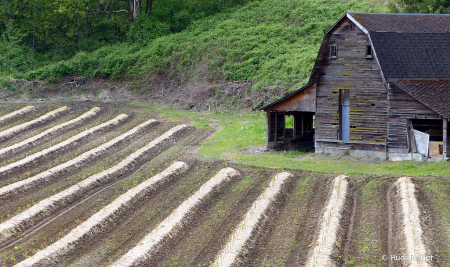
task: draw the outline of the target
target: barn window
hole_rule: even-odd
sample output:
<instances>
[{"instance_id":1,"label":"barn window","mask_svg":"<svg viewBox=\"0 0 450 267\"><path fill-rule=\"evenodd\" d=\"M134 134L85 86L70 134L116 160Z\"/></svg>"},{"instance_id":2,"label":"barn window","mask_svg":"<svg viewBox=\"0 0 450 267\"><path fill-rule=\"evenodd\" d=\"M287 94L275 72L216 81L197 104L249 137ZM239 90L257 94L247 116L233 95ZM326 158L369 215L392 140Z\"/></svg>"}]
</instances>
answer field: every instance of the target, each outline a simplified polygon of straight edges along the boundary
<instances>
[{"instance_id":1,"label":"barn window","mask_svg":"<svg viewBox=\"0 0 450 267\"><path fill-rule=\"evenodd\" d=\"M365 53L365 57L368 58L372 58L372 50L371 45L367 45L366 48Z\"/></svg>"},{"instance_id":2,"label":"barn window","mask_svg":"<svg viewBox=\"0 0 450 267\"><path fill-rule=\"evenodd\" d=\"M337 58L337 45L335 44L331 45L330 46L330 58Z\"/></svg>"}]
</instances>

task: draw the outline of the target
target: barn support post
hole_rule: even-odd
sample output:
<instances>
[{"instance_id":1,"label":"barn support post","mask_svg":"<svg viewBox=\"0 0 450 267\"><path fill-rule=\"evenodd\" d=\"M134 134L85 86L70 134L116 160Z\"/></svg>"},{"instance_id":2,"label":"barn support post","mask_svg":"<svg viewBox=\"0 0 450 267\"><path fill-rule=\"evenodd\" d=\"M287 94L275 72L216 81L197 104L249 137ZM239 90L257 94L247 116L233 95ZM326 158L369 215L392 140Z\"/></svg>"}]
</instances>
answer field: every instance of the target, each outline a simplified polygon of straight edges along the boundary
<instances>
[{"instance_id":1,"label":"barn support post","mask_svg":"<svg viewBox=\"0 0 450 267\"><path fill-rule=\"evenodd\" d=\"M266 111L266 125L267 123L266 130L266 143L267 147L269 147L270 135L271 130L270 127L270 111Z\"/></svg>"},{"instance_id":2,"label":"barn support post","mask_svg":"<svg viewBox=\"0 0 450 267\"><path fill-rule=\"evenodd\" d=\"M276 112L275 115L275 125L274 123L275 127L274 140L275 144L277 143L278 131L278 112Z\"/></svg>"},{"instance_id":3,"label":"barn support post","mask_svg":"<svg viewBox=\"0 0 450 267\"><path fill-rule=\"evenodd\" d=\"M305 133L304 132L304 112L302 112L301 115L301 131L302 137Z\"/></svg>"},{"instance_id":4,"label":"barn support post","mask_svg":"<svg viewBox=\"0 0 450 267\"><path fill-rule=\"evenodd\" d=\"M443 118L443 154L444 158L446 158L450 157L450 132L448 119Z\"/></svg>"},{"instance_id":5,"label":"barn support post","mask_svg":"<svg viewBox=\"0 0 450 267\"><path fill-rule=\"evenodd\" d=\"M297 112L293 112L293 139L297 139L297 127L298 129L297 120Z\"/></svg>"}]
</instances>

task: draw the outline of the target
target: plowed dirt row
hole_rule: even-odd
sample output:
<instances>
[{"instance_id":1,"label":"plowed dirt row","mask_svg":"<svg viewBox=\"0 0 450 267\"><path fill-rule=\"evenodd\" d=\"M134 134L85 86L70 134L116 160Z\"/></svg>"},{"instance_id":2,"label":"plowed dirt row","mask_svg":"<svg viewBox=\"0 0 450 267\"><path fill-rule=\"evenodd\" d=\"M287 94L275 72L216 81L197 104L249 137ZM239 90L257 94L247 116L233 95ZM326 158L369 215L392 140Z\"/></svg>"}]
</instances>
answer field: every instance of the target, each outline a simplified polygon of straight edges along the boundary
<instances>
[{"instance_id":1,"label":"plowed dirt row","mask_svg":"<svg viewBox=\"0 0 450 267\"><path fill-rule=\"evenodd\" d=\"M109 156L105 156L91 162L89 166L71 172L65 173L56 181L41 188L36 188L36 190L23 196L18 195L8 200L1 201L0 203L4 205L4 209L0 213L0 218L7 218L8 214L13 215L19 211L23 211L33 203L37 203L41 200L50 196L56 194L90 176L108 168L112 167L134 151L138 149L162 134L164 132L171 128L172 124L168 123L144 134L137 135L135 142L127 142L112 149L108 154Z\"/></svg>"},{"instance_id":2,"label":"plowed dirt row","mask_svg":"<svg viewBox=\"0 0 450 267\"><path fill-rule=\"evenodd\" d=\"M61 216L45 226L33 235L22 240L14 246L24 248L23 244L32 245L27 250L30 255L42 248L52 243L67 233L81 222L85 220L98 211L104 206L112 202L115 198L147 177L156 173L165 168L169 161L173 160L175 155L181 155L189 150L189 144L204 138L204 133L200 132L194 135L199 139L197 140L190 138L186 140L182 139L178 146L176 143L172 144L173 147L155 158L136 173L130 177L124 177L124 180L101 192L97 195L78 205L68 213ZM60 223L65 224L69 223L71 227L66 226L61 227ZM98 205L98 200L102 200L102 204ZM14 251L14 247L9 250ZM188 131L187 135L190 136ZM22 259L25 257L22 255ZM148 169L144 172L142 171Z\"/></svg>"},{"instance_id":3,"label":"plowed dirt row","mask_svg":"<svg viewBox=\"0 0 450 267\"><path fill-rule=\"evenodd\" d=\"M3 108L0 109L0 126L3 125L7 124L8 122L13 120L17 120L31 112L35 109L35 107L30 105L16 110L7 114L4 114L3 116Z\"/></svg>"},{"instance_id":4,"label":"plowed dirt row","mask_svg":"<svg viewBox=\"0 0 450 267\"><path fill-rule=\"evenodd\" d=\"M7 121L4 125L1 126L0 131L2 131L13 127L20 124L30 121L39 117L51 111L64 105L57 104L45 105L38 106L33 104L34 107L35 105L35 110L32 112L11 121ZM2 114L5 115L19 109L23 107L25 107L25 105L21 107L15 106L17 107L9 108L5 109L6 112Z\"/></svg>"},{"instance_id":5,"label":"plowed dirt row","mask_svg":"<svg viewBox=\"0 0 450 267\"><path fill-rule=\"evenodd\" d=\"M315 235L318 229L318 221L328 196L327 194L319 194L316 192L329 192L331 188L332 175L325 175L317 176L310 173L306 173L300 177L296 177L293 183L291 191L287 195L285 204L281 204L279 208L275 211L275 217L281 219L272 222L267 228L267 238L254 250L254 266L268 265L269 266L284 265L293 266L306 263L309 249L315 241Z\"/></svg>"},{"instance_id":6,"label":"plowed dirt row","mask_svg":"<svg viewBox=\"0 0 450 267\"><path fill-rule=\"evenodd\" d=\"M77 109L69 108L71 109L60 116L51 121L47 122L46 124L37 126L30 129L21 133L16 135L10 139L0 143L0 148L4 148L18 143L36 135L55 126L75 118L85 113L89 109ZM42 106L40 108L36 108L37 111L33 112L33 114L25 118L18 120L22 123L30 121L34 119L33 117L35 113L41 115L46 114L37 110L43 110ZM7 129L14 127L14 125L9 124ZM101 118L101 112L99 115ZM14 124L17 122L14 120ZM2 161L5 159L1 159Z\"/></svg>"},{"instance_id":7,"label":"plowed dirt row","mask_svg":"<svg viewBox=\"0 0 450 267\"><path fill-rule=\"evenodd\" d=\"M27 210L21 213L0 225L0 242L4 244L21 235L23 231L27 230L44 220L58 212L69 207L74 203L88 196L94 191L127 175L144 164L155 155L161 153L170 142L175 142L178 137L189 131L189 127L183 124L175 127L171 129L166 133L154 140L144 147L139 149L114 166L97 174L91 176L77 184L34 205Z\"/></svg>"},{"instance_id":8,"label":"plowed dirt row","mask_svg":"<svg viewBox=\"0 0 450 267\"><path fill-rule=\"evenodd\" d=\"M111 120L110 120L96 127L91 128L76 135L62 142L41 151L21 160L12 163L8 165L4 166L0 168L1 177L6 177L21 169L26 168L27 165L34 165L40 162L44 161L49 158L53 158L65 150L72 148L78 144L78 143L82 143L91 136L100 134L107 131L115 128L124 123L128 119L128 115L122 114Z\"/></svg>"},{"instance_id":9,"label":"plowed dirt row","mask_svg":"<svg viewBox=\"0 0 450 267\"><path fill-rule=\"evenodd\" d=\"M172 163L179 160L187 163L191 167L183 174L145 196L145 200L130 209L92 237L84 239L80 245L52 266L108 266L125 254L222 168L232 167L240 172L242 176L226 185L221 192L191 215L193 220L176 235L165 242L160 252L150 261L145 264L151 266L210 266L248 210L265 189L275 174L285 170L247 166L197 155L196 148L214 132L198 128L193 128L166 145L156 154L147 159L147 163L136 167L126 174L82 196L80 200L61 210L19 237L10 245L0 249L0 266L11 266L25 259L58 240L125 192L163 170ZM399 177L369 176L350 176L348 191L331 259L338 266L403 266L404 262L392 260L384 260L383 255L403 255L405 251L402 218L396 188L392 189ZM332 180L340 174L321 174L304 171L286 170L294 175L288 184L284 194L270 210L257 240L245 253L246 262L243 266L304 266L317 240L323 212L332 191ZM449 177L426 177L412 179L420 213L420 224L423 230L423 240L430 256L434 256L431 266L446 266L450 260L450 202ZM106 156L61 176L56 182L36 189L31 193L1 203L0 215L3 219L42 199L55 194L91 175L115 165L128 155L180 122L162 122L157 127L138 136L133 140L115 148ZM130 115L130 119L123 125L46 161L19 172L10 180L27 178L28 173L36 173L66 161L123 133L151 117L157 119L157 114L151 114L138 108L107 106L106 110L93 123L98 124L122 113ZM76 132L67 132L58 137L59 142L72 135ZM57 142L52 140L44 145L38 146L29 151L41 149ZM93 106L85 105L83 111ZM66 116L59 121L69 120ZM36 132L42 131L47 125Z\"/></svg>"},{"instance_id":10,"label":"plowed dirt row","mask_svg":"<svg viewBox=\"0 0 450 267\"><path fill-rule=\"evenodd\" d=\"M8 157L7 160L3 161L2 164L4 166L6 165L24 158L37 152L50 147L63 141L86 130L111 120L115 118L122 113L112 111L104 110L99 116L80 127L78 127L74 130L65 132L59 136L50 140L44 144L35 146L31 149L24 153L21 153L12 157ZM132 122L134 117L130 116L119 125L120 126L126 123ZM65 117L64 116L63 120L57 122L59 123L65 122L73 118ZM101 134L97 134L97 135L90 138L93 139L97 138L101 136ZM35 134L40 133L46 129L40 129L39 131L35 132ZM82 113L77 113L77 115L81 115Z\"/></svg>"},{"instance_id":11,"label":"plowed dirt row","mask_svg":"<svg viewBox=\"0 0 450 267\"><path fill-rule=\"evenodd\" d=\"M78 126L85 124L95 116L99 115L100 108L96 107L80 116L61 124L49 129L21 142L17 143L13 145L0 150L0 156L2 157L11 156L20 153L29 149L33 146L40 144L52 138L77 127Z\"/></svg>"},{"instance_id":12,"label":"plowed dirt row","mask_svg":"<svg viewBox=\"0 0 450 267\"><path fill-rule=\"evenodd\" d=\"M28 178L62 163L66 162L85 152L90 150L124 133L148 119L140 114L134 114L132 112L127 120L119 126L109 130L87 137L84 142L78 142L66 149L61 153L57 155L53 155L40 162L36 162L32 164L29 164L19 169L14 173L0 179L0 186L2 186ZM72 136L85 129L81 128L76 131L68 133L45 144L34 148L23 155L19 155L7 161L8 163L17 161L30 154L35 153L49 147L54 144L63 141ZM113 118L120 113L114 111L110 112L105 112L104 115L109 115ZM110 116L94 122L92 126L105 122Z\"/></svg>"},{"instance_id":13,"label":"plowed dirt row","mask_svg":"<svg viewBox=\"0 0 450 267\"><path fill-rule=\"evenodd\" d=\"M0 133L0 142L11 139L11 138L29 130L30 129L36 128L40 126L41 125L46 124L65 114L69 111L69 109L66 105L62 107L58 108L47 113L34 120L30 121L27 122L5 130L1 132Z\"/></svg>"}]
</instances>

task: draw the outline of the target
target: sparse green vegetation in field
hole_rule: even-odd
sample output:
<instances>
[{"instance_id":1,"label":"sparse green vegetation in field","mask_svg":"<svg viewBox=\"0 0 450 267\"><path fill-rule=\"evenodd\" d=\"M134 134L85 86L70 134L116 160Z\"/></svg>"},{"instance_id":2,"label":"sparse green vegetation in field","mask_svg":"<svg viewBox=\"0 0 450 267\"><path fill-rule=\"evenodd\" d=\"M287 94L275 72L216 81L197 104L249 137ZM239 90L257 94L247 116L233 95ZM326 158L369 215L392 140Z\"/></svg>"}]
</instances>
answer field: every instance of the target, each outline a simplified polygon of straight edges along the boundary
<instances>
[{"instance_id":1,"label":"sparse green vegetation in field","mask_svg":"<svg viewBox=\"0 0 450 267\"><path fill-rule=\"evenodd\" d=\"M375 178L369 179L360 179L357 186L361 189L355 193L358 195L359 206L362 208L356 215L355 222L355 226L351 237L354 248L354 255L349 255L346 263L356 266L383 266L382 257L386 250L386 245L385 240L387 225L386 219L381 221L379 218L386 218L386 206L382 204L386 203L386 190L389 180L384 177Z\"/></svg>"},{"instance_id":2,"label":"sparse green vegetation in field","mask_svg":"<svg viewBox=\"0 0 450 267\"><path fill-rule=\"evenodd\" d=\"M323 209L328 202L333 184L329 182L339 173L348 174L350 184L343 219L342 234L335 244L339 261L351 266L383 266L382 257L390 241L388 236L387 194L395 176L413 175L417 198L423 215L424 237L433 243L432 252L439 257L438 266L450 261L450 249L449 245L450 215L448 191L449 163L411 162L398 162L317 155L310 151L265 151L265 117L263 112L242 112L238 114L214 108L208 112L195 112L146 103L142 104L122 104L118 107L110 107L98 117L85 125L89 128L122 113L132 114L130 120L118 127L96 136L77 147L45 160L39 166L18 171L11 179L20 180L67 161L122 134L152 116L160 123L111 150L107 156L92 161L78 169L70 170L58 179L2 204L3 209L0 213L0 223L28 209L41 200L51 196L101 171L116 165L126 157L174 126L184 123L193 126L155 153L151 153L142 166L137 165L101 188L68 209L64 216L49 217L49 221L36 231L17 233L21 238L18 243L0 253L0 260L8 266L18 263L68 235L70 231L104 208L118 197L166 168L175 161L184 161L191 167L184 173L140 196L139 205L129 205L112 224L101 225L105 230L95 234L99 236L79 245L78 249L69 253L62 266L105 266L114 262L131 248L221 169L230 166L242 174L227 185L195 212L173 240L167 240L170 250L162 256L157 266L207 265L218 254L245 214L276 174L286 169L294 176L266 217L268 224L261 228L263 232L254 246L248 248L255 257L248 266L299 266L307 260L309 250L314 244L320 222L329 220L330 216L322 218ZM84 126L71 133L64 133L46 143L34 146L26 153L33 153L66 139L85 128ZM13 157L4 161L11 163L21 159L25 155ZM69 120L68 116L51 123L55 124ZM81 109L70 116L79 116ZM4 179L0 185L12 182ZM21 136L12 143L28 137ZM0 111L8 106L0 105ZM351 242L346 242L349 233Z\"/></svg>"},{"instance_id":3,"label":"sparse green vegetation in field","mask_svg":"<svg viewBox=\"0 0 450 267\"><path fill-rule=\"evenodd\" d=\"M450 186L448 180L443 180L434 178L428 179L423 179L423 188L424 192L427 196L429 203L431 207L428 206L425 208L433 210L428 210L429 213L433 211L438 215L433 218L435 221L436 233L435 242L439 245L438 254L439 262L445 266L450 266L450 247L449 243L450 237L450 207L449 205L450 201L450 197L448 193Z\"/></svg>"},{"instance_id":4,"label":"sparse green vegetation in field","mask_svg":"<svg viewBox=\"0 0 450 267\"><path fill-rule=\"evenodd\" d=\"M227 159L254 166L306 170L324 173L340 173L348 175L412 176L416 177L427 176L448 176L450 172L450 162L417 162L413 161L391 162L384 160L369 160L347 157L335 157L317 154L312 151L295 150L291 151L263 151L265 147L266 129L265 114L261 112L243 112L237 114L223 111L199 112L182 111L167 106L157 108L163 116L167 116L173 120L184 120L192 117L195 124L199 121L213 121L217 126L218 131L202 144L198 150L199 153L221 159Z\"/></svg>"}]
</instances>

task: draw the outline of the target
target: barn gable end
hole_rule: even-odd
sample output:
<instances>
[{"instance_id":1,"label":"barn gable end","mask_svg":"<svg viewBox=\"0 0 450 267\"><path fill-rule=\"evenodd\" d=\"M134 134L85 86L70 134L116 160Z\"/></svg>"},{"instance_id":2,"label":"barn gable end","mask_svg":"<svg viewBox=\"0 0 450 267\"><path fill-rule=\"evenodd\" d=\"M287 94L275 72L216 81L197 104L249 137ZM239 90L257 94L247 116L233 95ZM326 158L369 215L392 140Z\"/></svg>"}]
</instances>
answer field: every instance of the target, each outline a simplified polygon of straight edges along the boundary
<instances>
[{"instance_id":1,"label":"barn gable end","mask_svg":"<svg viewBox=\"0 0 450 267\"><path fill-rule=\"evenodd\" d=\"M292 135L286 128L286 116L302 114L302 120L313 120L309 134L313 133L314 146L316 153L347 154L358 156L367 156L395 160L421 158L409 153L417 151L415 132L421 132L429 137L430 153L421 152L426 157L430 156L439 159L446 159L450 157L450 137L448 129L450 114L450 52L448 45L450 38L450 15L383 14L346 13L325 35L307 86L263 108L267 113L267 139L268 147L287 148L278 144L299 136L298 127L294 127Z\"/></svg>"}]
</instances>

